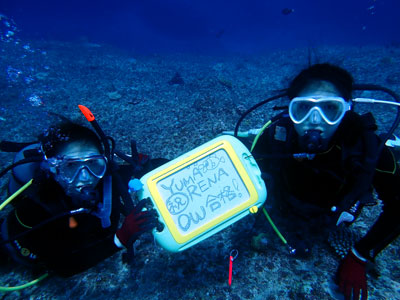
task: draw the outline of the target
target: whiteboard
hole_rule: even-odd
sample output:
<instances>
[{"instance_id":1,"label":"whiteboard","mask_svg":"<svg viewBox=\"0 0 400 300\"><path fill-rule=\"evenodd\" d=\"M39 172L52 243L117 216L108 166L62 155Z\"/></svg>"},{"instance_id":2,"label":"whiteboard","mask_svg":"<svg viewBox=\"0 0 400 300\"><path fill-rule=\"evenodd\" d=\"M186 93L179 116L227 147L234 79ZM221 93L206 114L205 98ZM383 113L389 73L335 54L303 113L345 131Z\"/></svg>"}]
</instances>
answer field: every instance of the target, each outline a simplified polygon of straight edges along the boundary
<instances>
[{"instance_id":1,"label":"whiteboard","mask_svg":"<svg viewBox=\"0 0 400 300\"><path fill-rule=\"evenodd\" d=\"M227 152L222 148L194 162L157 182L156 186L159 194L167 209L176 227L181 235L187 235L250 199L250 194L236 169Z\"/></svg>"}]
</instances>

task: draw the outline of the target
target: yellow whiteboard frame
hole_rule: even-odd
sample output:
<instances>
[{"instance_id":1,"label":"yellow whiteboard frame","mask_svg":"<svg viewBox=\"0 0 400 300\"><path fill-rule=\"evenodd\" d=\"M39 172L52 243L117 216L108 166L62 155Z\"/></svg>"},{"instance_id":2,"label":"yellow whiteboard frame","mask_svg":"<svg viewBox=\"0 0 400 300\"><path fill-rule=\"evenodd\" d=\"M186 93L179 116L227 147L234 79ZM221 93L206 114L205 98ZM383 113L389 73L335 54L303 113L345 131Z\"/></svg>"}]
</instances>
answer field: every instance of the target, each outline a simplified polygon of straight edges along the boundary
<instances>
[{"instance_id":1,"label":"yellow whiteboard frame","mask_svg":"<svg viewBox=\"0 0 400 300\"><path fill-rule=\"evenodd\" d=\"M172 252L177 252L182 251L197 244L241 219L251 213L256 213L259 207L263 205L267 197L267 192L265 184L261 176L261 172L255 160L243 143L233 136L226 135L222 135L186 153L146 174L140 179L144 185L142 190L138 193L139 199L150 198L155 208L159 215L159 221L166 226L162 231L153 230L153 234L156 241L165 249ZM220 150L224 150L224 155L229 159L231 168L235 170L235 177L241 181L241 186L246 192L246 196L242 197L241 201L219 215L215 215L212 219L188 232L182 232L178 226L174 221L174 217L168 209L166 199L161 188L164 179L175 174L197 162L212 155ZM221 181L221 186L223 185L225 181Z\"/></svg>"},{"instance_id":2,"label":"yellow whiteboard frame","mask_svg":"<svg viewBox=\"0 0 400 300\"><path fill-rule=\"evenodd\" d=\"M183 244L189 241L212 228L216 225L224 221L230 217L236 214L257 201L258 197L255 197L258 193L231 144L225 140L223 140L205 148L181 161L155 174L148 179L147 183L151 196L156 204L167 226L173 237L179 244ZM203 158L214 153L221 149L225 150L246 187L250 196L249 199L233 209L228 211L196 229L186 235L182 235L177 228L168 211L164 201L158 192L157 185L158 182Z\"/></svg>"}]
</instances>

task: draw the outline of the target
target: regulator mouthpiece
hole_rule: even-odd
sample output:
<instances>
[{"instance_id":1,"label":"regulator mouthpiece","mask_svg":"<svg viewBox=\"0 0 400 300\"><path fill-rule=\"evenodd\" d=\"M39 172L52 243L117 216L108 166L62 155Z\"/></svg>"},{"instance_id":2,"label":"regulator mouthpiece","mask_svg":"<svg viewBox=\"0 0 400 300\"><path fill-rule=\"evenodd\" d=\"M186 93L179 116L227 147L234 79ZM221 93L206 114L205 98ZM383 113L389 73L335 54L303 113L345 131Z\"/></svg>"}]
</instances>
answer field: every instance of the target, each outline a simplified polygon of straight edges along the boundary
<instances>
[{"instance_id":1,"label":"regulator mouthpiece","mask_svg":"<svg viewBox=\"0 0 400 300\"><path fill-rule=\"evenodd\" d=\"M323 150L324 146L324 142L321 135L321 131L317 130L307 130L305 134L301 139L301 145L305 150L306 151L310 153L315 153L320 151Z\"/></svg>"},{"instance_id":2,"label":"regulator mouthpiece","mask_svg":"<svg viewBox=\"0 0 400 300\"><path fill-rule=\"evenodd\" d=\"M91 208L96 207L97 201L98 203L99 192L94 189L90 187L84 187L76 197L72 197L72 200L74 204L78 207Z\"/></svg>"}]
</instances>

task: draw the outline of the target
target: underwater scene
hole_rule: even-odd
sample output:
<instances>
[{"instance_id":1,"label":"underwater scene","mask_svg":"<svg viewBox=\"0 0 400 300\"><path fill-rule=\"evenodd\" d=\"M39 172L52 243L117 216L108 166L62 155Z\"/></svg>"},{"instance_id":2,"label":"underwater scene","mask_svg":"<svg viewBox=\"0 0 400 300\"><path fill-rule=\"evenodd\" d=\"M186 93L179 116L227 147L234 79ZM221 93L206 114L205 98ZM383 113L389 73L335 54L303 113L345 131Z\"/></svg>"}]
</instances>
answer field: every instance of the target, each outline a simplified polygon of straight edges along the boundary
<instances>
[{"instance_id":1,"label":"underwater scene","mask_svg":"<svg viewBox=\"0 0 400 300\"><path fill-rule=\"evenodd\" d=\"M400 2L395 0L255 1L236 0L56 1L0 0L0 299L182 299L186 300L295 299L400 299L400 169L398 165L400 154Z\"/></svg>"}]
</instances>

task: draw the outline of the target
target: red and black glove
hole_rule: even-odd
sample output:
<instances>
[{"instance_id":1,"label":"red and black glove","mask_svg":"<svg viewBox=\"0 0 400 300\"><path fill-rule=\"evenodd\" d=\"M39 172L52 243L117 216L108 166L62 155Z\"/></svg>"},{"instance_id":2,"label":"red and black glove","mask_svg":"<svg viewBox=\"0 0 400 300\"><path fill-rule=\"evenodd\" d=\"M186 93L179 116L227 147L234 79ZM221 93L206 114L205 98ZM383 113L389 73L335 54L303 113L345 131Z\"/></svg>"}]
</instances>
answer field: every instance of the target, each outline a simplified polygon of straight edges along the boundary
<instances>
[{"instance_id":1,"label":"red and black glove","mask_svg":"<svg viewBox=\"0 0 400 300\"><path fill-rule=\"evenodd\" d=\"M156 227L158 223L157 217L157 213L153 209L142 211L146 204L148 200L147 199L143 199L134 207L130 213L125 219L121 228L117 230L116 235L120 243L124 246L128 248L141 234L152 229ZM116 242L116 243L118 247L118 242Z\"/></svg>"},{"instance_id":2,"label":"red and black glove","mask_svg":"<svg viewBox=\"0 0 400 300\"><path fill-rule=\"evenodd\" d=\"M365 300L368 298L367 284L366 271L366 260L357 255L353 248L347 255L340 264L338 271L338 282L340 291L344 294L346 300L360 299Z\"/></svg>"}]
</instances>

